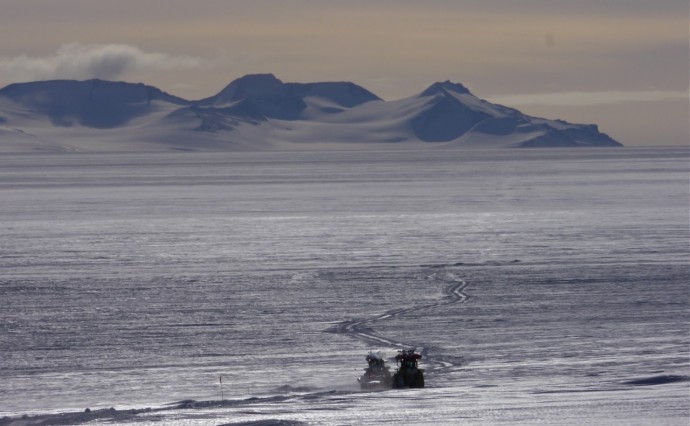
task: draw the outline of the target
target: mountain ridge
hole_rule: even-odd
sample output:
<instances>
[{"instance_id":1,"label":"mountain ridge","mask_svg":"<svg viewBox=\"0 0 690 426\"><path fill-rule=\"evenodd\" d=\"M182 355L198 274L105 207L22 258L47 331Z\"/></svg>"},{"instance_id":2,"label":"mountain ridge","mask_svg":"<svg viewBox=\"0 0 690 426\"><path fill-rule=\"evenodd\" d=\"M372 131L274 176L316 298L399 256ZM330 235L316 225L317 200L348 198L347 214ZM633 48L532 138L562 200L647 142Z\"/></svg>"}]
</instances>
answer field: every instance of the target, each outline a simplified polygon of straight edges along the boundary
<instances>
[{"instance_id":1,"label":"mountain ridge","mask_svg":"<svg viewBox=\"0 0 690 426\"><path fill-rule=\"evenodd\" d=\"M512 108L491 103L476 96L464 85L447 81L433 83L417 95L386 102L367 89L350 82L286 83L271 74L250 74L234 80L213 96L198 100L186 100L146 84L97 80L58 80L12 84L0 89L0 152L10 152L14 149L41 150L67 146L79 150L148 150L187 149L194 150L333 149L347 146L372 147L383 143L409 147L443 146L456 148L622 146L593 125L532 117Z\"/></svg>"}]
</instances>

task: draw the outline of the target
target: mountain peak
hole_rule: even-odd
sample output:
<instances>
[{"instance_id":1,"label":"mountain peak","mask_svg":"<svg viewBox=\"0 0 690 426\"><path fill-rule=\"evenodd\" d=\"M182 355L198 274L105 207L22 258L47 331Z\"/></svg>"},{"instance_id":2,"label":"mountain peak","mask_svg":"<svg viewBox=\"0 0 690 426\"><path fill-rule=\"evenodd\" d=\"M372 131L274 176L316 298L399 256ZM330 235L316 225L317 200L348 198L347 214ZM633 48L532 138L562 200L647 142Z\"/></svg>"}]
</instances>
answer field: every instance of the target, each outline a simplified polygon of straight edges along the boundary
<instances>
[{"instance_id":1,"label":"mountain peak","mask_svg":"<svg viewBox=\"0 0 690 426\"><path fill-rule=\"evenodd\" d=\"M285 83L277 78L272 74L250 74L239 78L233 81L215 96L201 100L197 104L204 107L228 107L240 101L251 104L253 109L262 113L265 117L289 120L297 119L308 106L305 99L312 97L321 99L338 106L331 105L320 110L333 112L340 111L339 107L351 108L357 105L374 100L381 100L376 95L361 87L349 82L291 83Z\"/></svg>"},{"instance_id":2,"label":"mountain peak","mask_svg":"<svg viewBox=\"0 0 690 426\"><path fill-rule=\"evenodd\" d=\"M583 125L528 116L515 109L492 104L471 94L464 85L447 81L434 83L419 95L390 102L382 100L367 90L350 82L284 83L272 74L253 74L236 79L215 96L197 101L189 101L172 96L154 87L141 84L95 80L82 81L64 80L13 84L0 90L0 151L20 133L30 134L20 128L39 129L40 138L54 135L56 143L66 138L94 139L94 131L79 133L79 128L105 129L122 129L117 132L102 132L104 140L119 140L121 133L126 140L145 138L156 145L168 139L172 147L180 138L187 139L189 129L213 134L223 132L221 136L203 135L206 139L220 142L254 140L291 143L332 141L345 143L406 141L413 142L449 142L456 146L566 147L585 146L620 146L615 141L592 125Z\"/></svg>"},{"instance_id":3,"label":"mountain peak","mask_svg":"<svg viewBox=\"0 0 690 426\"><path fill-rule=\"evenodd\" d=\"M271 73L259 73L257 74L248 74L236 79L229 84L233 85L254 86L277 85L281 85L284 83Z\"/></svg>"},{"instance_id":4,"label":"mountain peak","mask_svg":"<svg viewBox=\"0 0 690 426\"><path fill-rule=\"evenodd\" d=\"M442 82L438 82L434 83L428 87L425 91L421 93L421 96L433 96L438 94L442 94L450 92L460 94L469 94L470 92L465 86L459 83L454 83L448 80Z\"/></svg>"},{"instance_id":5,"label":"mountain peak","mask_svg":"<svg viewBox=\"0 0 690 426\"><path fill-rule=\"evenodd\" d=\"M158 88L140 83L133 83L95 79L85 80L86 81L70 80L49 80L10 84L0 90L0 96L5 96L20 101L36 103L69 102L75 102L78 97L88 97L90 101L100 100L110 102L139 102L144 100L149 102L158 99L177 104L185 104L189 101L168 94Z\"/></svg>"},{"instance_id":6,"label":"mountain peak","mask_svg":"<svg viewBox=\"0 0 690 426\"><path fill-rule=\"evenodd\" d=\"M284 83L272 74L249 74L234 80L219 93L217 96L226 101L231 101L258 96L272 95L278 93L283 89Z\"/></svg>"},{"instance_id":7,"label":"mountain peak","mask_svg":"<svg viewBox=\"0 0 690 426\"><path fill-rule=\"evenodd\" d=\"M140 83L118 82L93 79L85 81L67 80L51 80L12 84L0 90L0 96L10 99L35 113L49 117L55 127L70 127L76 125L87 127L106 129L124 125L133 118L149 114L158 109L155 101L174 106L186 106L190 102L168 94L157 88Z\"/></svg>"}]
</instances>

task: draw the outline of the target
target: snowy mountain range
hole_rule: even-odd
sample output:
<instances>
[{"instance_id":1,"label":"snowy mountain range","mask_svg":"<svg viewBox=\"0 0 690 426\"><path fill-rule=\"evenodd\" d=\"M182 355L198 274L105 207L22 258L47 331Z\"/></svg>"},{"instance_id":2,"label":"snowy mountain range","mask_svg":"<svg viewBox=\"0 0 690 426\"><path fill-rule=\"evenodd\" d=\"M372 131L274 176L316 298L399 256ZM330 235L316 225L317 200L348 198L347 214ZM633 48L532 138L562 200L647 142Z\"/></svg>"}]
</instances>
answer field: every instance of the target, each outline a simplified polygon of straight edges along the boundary
<instances>
[{"instance_id":1,"label":"snowy mountain range","mask_svg":"<svg viewBox=\"0 0 690 426\"><path fill-rule=\"evenodd\" d=\"M12 84L0 90L0 152L18 152L38 150L75 150L91 152L115 151L200 150L326 149L378 147L382 144L413 148L436 146L463 148L621 146L594 125L577 124L528 116L515 109L490 103L475 96L463 85L447 81L435 83L417 95L395 101L385 101L364 88L349 82L285 83L270 74L255 74L239 78L212 97L196 101L185 100L148 85L98 80L79 81L59 80Z\"/></svg>"}]
</instances>

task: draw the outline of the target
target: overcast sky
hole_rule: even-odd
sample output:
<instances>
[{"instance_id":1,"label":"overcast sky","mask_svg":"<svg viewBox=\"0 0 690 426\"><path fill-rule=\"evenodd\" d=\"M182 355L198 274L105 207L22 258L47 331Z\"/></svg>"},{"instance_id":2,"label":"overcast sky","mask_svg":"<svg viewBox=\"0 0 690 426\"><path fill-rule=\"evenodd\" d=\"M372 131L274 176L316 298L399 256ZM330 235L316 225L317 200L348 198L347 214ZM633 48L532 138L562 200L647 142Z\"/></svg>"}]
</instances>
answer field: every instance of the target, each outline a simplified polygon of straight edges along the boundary
<instances>
[{"instance_id":1,"label":"overcast sky","mask_svg":"<svg viewBox=\"0 0 690 426\"><path fill-rule=\"evenodd\" d=\"M163 0L0 0L0 87L15 82L61 78L98 78L148 83L178 96L196 100L217 93L233 79L249 73L272 73L285 82L352 81L389 100L417 94L434 81L452 80L466 85L477 96L512 106L534 115L595 124L625 145L688 145L690 110L688 97L690 58L689 1L685 0L507 0Z\"/></svg>"}]
</instances>

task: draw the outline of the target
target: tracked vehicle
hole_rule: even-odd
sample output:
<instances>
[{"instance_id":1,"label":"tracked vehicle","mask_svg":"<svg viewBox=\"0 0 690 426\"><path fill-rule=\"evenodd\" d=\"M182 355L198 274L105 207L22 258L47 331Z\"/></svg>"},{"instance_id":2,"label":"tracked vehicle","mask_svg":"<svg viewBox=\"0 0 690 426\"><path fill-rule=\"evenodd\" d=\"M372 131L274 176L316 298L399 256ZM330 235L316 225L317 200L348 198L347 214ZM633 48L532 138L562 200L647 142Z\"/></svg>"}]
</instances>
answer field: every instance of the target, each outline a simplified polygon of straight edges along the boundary
<instances>
[{"instance_id":1,"label":"tracked vehicle","mask_svg":"<svg viewBox=\"0 0 690 426\"><path fill-rule=\"evenodd\" d=\"M424 388L424 382L423 369L418 368L418 360L421 359L421 355L415 352L413 348L408 350L401 350L395 358L399 368L392 378L392 387L397 389L402 388Z\"/></svg>"},{"instance_id":2,"label":"tracked vehicle","mask_svg":"<svg viewBox=\"0 0 690 426\"><path fill-rule=\"evenodd\" d=\"M380 353L376 353L370 352L366 357L368 365L363 375L358 380L360 383L360 387L364 390L379 390L390 389L392 386L392 376L385 364L385 362Z\"/></svg>"}]
</instances>

